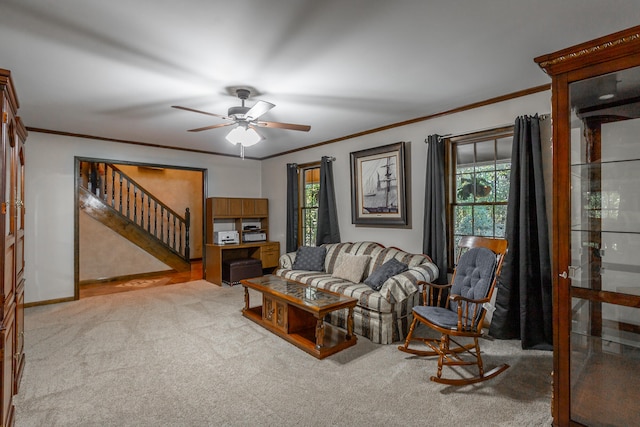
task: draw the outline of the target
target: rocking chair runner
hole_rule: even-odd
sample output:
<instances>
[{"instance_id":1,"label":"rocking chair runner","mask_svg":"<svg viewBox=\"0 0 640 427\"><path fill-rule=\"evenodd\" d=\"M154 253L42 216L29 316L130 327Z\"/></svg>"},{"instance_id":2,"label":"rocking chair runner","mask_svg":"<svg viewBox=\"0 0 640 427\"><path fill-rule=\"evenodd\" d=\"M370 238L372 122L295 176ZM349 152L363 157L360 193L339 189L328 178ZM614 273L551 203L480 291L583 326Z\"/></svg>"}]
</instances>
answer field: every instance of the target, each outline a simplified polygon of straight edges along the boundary
<instances>
[{"instance_id":1,"label":"rocking chair runner","mask_svg":"<svg viewBox=\"0 0 640 427\"><path fill-rule=\"evenodd\" d=\"M438 356L438 365L437 376L431 376L432 381L452 385L462 385L471 384L491 379L507 369L509 365L503 364L485 373L479 347L478 338L482 336L482 326L487 310L482 306L491 300L507 249L507 241L503 239L492 239L472 236L462 237L458 247L458 258L451 284L439 285L426 282L418 282L422 289L423 305L413 307L413 319L405 344L397 348L402 351L421 356ZM442 377L442 366L460 366L463 365L477 365L478 375L471 377L464 377L455 379ZM442 334L440 339L417 337L413 337L418 321ZM409 348L411 341L419 341L427 346L427 350ZM473 343L464 345L457 342L451 337L465 337L473 339ZM450 290L446 301L442 301L446 294L446 290ZM456 346L451 347L452 341ZM462 354L468 357L463 359Z\"/></svg>"}]
</instances>

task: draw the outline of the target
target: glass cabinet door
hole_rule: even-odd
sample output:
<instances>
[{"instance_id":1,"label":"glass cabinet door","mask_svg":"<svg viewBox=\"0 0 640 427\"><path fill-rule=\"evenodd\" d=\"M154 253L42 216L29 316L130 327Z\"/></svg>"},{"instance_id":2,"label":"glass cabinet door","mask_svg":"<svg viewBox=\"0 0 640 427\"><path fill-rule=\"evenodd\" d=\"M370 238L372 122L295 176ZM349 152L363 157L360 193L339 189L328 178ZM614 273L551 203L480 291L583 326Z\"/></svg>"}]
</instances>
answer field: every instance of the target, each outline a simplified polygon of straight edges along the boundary
<instances>
[{"instance_id":1,"label":"glass cabinet door","mask_svg":"<svg viewBox=\"0 0 640 427\"><path fill-rule=\"evenodd\" d=\"M570 341L569 346L570 420L589 426L622 426L637 425L640 421L640 394L638 383L640 373L640 66L575 82L569 84L570 131L570 193L566 196L570 207L570 265L566 273L570 281Z\"/></svg>"}]
</instances>

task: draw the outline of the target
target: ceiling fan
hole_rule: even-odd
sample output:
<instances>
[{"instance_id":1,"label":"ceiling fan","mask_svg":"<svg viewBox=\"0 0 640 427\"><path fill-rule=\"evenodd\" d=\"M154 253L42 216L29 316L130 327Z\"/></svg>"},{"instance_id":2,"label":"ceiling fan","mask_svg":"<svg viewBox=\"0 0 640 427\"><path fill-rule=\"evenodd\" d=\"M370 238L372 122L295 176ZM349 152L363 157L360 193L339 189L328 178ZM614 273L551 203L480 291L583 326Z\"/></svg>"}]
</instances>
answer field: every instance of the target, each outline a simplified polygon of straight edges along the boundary
<instances>
[{"instance_id":1,"label":"ceiling fan","mask_svg":"<svg viewBox=\"0 0 640 427\"><path fill-rule=\"evenodd\" d=\"M244 147L251 146L265 138L257 131L257 127L275 128L302 131L309 131L311 127L307 125L303 125L259 120L259 118L275 106L274 104L260 100L251 107L245 106L245 101L251 93L249 89L242 88L238 88L235 93L242 102L241 106L235 106L228 109L227 115L222 115L203 111L181 106L171 106L174 108L221 118L227 120L232 120L229 122L187 130L190 132L198 132L228 126L236 125L227 136L227 140L234 144L241 144L241 154L244 155Z\"/></svg>"}]
</instances>

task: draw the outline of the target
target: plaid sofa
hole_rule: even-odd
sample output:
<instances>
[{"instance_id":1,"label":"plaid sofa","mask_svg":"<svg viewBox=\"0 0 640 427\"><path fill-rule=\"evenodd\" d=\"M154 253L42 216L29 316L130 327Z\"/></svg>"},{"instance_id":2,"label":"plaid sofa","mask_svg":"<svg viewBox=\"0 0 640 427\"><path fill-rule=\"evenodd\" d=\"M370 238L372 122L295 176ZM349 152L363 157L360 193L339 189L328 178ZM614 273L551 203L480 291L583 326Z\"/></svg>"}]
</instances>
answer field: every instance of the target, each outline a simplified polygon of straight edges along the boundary
<instances>
[{"instance_id":1,"label":"plaid sofa","mask_svg":"<svg viewBox=\"0 0 640 427\"><path fill-rule=\"evenodd\" d=\"M388 344L405 338L412 320L412 307L419 304L418 280L433 281L438 275L438 269L428 256L420 254L411 254L396 248L383 246L374 242L345 243L325 244L326 251L324 271L291 270L295 260L296 252L284 254L279 258L279 267L274 274L312 286L342 294L359 299L354 311L354 333L368 338L375 343ZM332 276L336 260L341 253L370 256L369 264L364 274L363 281L379 266L392 258L408 265L408 270L387 279L378 292L363 283L355 283ZM338 310L330 314L327 319L330 323L346 329L347 310Z\"/></svg>"}]
</instances>

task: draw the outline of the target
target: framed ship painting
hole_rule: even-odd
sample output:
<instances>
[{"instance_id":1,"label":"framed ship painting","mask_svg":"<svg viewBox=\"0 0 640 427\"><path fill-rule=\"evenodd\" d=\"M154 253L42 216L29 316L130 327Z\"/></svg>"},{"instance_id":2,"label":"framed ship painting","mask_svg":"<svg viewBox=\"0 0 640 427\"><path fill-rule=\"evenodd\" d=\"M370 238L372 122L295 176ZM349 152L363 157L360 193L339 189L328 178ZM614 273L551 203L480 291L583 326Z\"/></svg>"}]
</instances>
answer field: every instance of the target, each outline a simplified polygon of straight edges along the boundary
<instances>
[{"instance_id":1,"label":"framed ship painting","mask_svg":"<svg viewBox=\"0 0 640 427\"><path fill-rule=\"evenodd\" d=\"M352 223L361 225L384 226L407 226L407 206L405 180L405 142L396 143L365 150L350 153L351 163Z\"/></svg>"}]
</instances>

